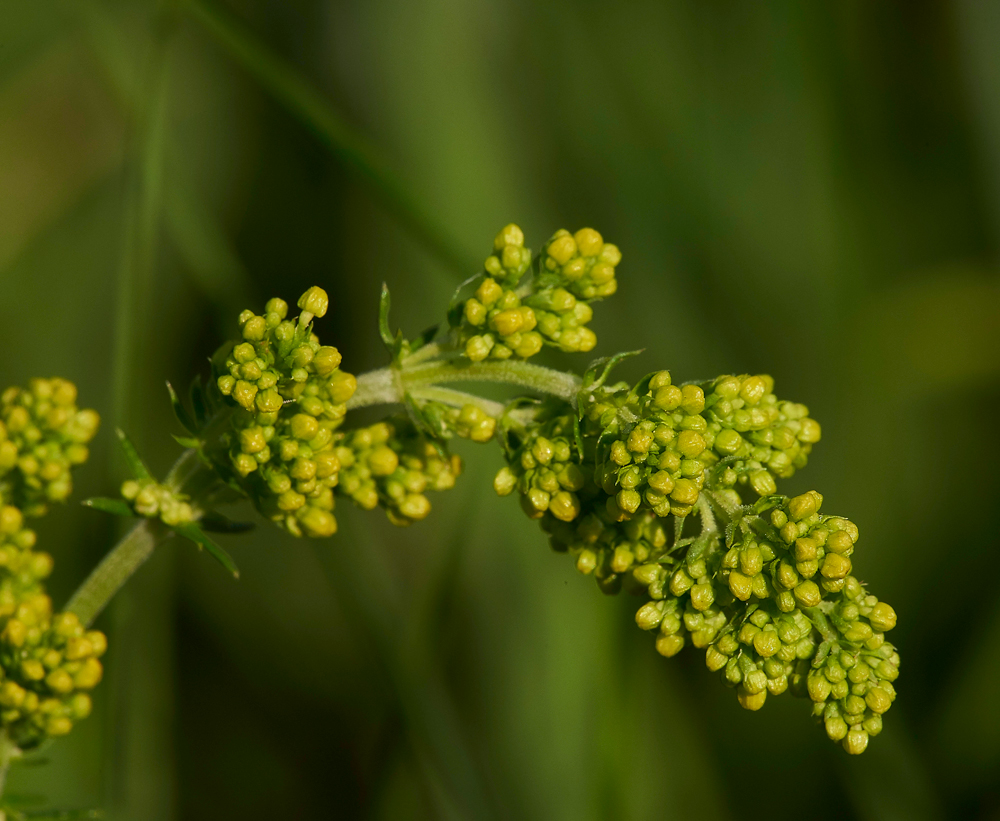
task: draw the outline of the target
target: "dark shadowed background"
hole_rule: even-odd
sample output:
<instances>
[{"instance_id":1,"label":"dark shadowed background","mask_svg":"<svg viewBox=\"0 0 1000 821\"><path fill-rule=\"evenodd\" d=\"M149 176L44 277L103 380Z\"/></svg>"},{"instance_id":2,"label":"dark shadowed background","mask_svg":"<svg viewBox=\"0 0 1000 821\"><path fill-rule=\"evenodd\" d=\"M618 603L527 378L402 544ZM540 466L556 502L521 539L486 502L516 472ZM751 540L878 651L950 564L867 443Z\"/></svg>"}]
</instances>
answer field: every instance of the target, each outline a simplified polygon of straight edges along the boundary
<instances>
[{"instance_id":1,"label":"dark shadowed background","mask_svg":"<svg viewBox=\"0 0 1000 821\"><path fill-rule=\"evenodd\" d=\"M592 2L504 0L213 0L210 6L131 0L0 0L0 378L12 385L39 374L70 377L106 421L75 495L113 494L124 473L111 430L122 424L161 474L179 451L163 380L185 385L234 326L239 311L322 284L333 303L317 330L356 373L385 363L374 320L381 281L392 287L395 321L412 335L440 318L454 286L477 269L499 227L516 220L535 249L556 229L593 226L623 249L619 293L595 311L600 353L646 347L621 373L630 378L663 366L683 380L731 372L771 372L780 395L807 403L825 433L807 468L785 487L823 492L826 510L850 516L862 529L856 572L897 609L903 666L897 703L865 756L849 759L809 718L809 704L784 695L747 714L694 650L665 661L632 622L637 600L604 597L489 483L502 458L496 448L459 444L468 470L454 491L433 497L433 516L406 531L340 503L341 533L325 542L297 541L269 526L226 543L243 571L238 584L184 542L162 547L101 620L112 642L96 715L50 749L48 766L13 771L11 792L41 793L56 806L102 806L121 821L228 819L864 819L1000 819L1000 600L997 517L1000 379L1000 2ZM73 503L39 523L40 541L58 560L51 590L59 604L115 538L115 522ZM549 356L550 362L580 368L588 357Z\"/></svg>"}]
</instances>

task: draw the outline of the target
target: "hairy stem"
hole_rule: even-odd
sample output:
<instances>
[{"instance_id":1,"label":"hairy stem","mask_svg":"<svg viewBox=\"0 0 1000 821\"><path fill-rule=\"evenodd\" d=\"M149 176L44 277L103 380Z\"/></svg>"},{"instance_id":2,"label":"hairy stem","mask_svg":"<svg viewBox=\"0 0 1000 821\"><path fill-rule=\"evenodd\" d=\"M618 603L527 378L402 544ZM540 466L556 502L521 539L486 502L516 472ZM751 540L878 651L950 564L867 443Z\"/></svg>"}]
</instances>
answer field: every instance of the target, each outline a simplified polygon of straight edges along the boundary
<instances>
[{"instance_id":1,"label":"hairy stem","mask_svg":"<svg viewBox=\"0 0 1000 821\"><path fill-rule=\"evenodd\" d=\"M66 610L76 613L82 623L89 626L130 577L152 554L157 544L169 535L169 531L158 520L144 519L135 525L109 552L72 596L66 606Z\"/></svg>"},{"instance_id":2,"label":"hairy stem","mask_svg":"<svg viewBox=\"0 0 1000 821\"><path fill-rule=\"evenodd\" d=\"M451 382L485 382L509 384L527 388L542 394L554 396L574 404L582 381L576 375L520 361L506 361L460 364L452 360L437 360L398 369L384 368L361 374L358 378L358 389L347 404L348 410L372 405L398 403L402 401L404 391L416 390Z\"/></svg>"}]
</instances>

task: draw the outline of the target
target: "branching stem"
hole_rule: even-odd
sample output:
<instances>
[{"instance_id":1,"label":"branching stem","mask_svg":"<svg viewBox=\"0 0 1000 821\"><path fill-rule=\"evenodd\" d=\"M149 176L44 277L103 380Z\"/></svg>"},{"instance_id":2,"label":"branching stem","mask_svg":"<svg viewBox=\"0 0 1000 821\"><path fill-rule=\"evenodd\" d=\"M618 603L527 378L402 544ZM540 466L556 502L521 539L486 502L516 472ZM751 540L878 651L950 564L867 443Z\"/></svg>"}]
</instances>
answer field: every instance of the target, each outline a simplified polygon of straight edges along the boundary
<instances>
[{"instance_id":1,"label":"branching stem","mask_svg":"<svg viewBox=\"0 0 1000 821\"><path fill-rule=\"evenodd\" d=\"M521 361L503 361L466 363L445 359L426 362L412 359L403 367L397 369L389 367L370 371L359 376L357 391L347 404L348 410L379 404L402 403L404 392L411 392L446 383L461 382L483 382L515 385L575 403L582 380L576 375Z\"/></svg>"}]
</instances>

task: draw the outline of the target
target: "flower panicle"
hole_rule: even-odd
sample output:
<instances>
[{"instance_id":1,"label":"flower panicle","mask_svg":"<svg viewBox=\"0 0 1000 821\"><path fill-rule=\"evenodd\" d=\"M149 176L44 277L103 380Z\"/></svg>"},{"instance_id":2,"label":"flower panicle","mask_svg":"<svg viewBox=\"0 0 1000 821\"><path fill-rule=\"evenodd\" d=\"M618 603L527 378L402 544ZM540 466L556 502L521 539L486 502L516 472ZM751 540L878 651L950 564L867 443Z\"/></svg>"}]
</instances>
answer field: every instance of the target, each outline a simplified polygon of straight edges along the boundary
<instances>
[{"instance_id":1,"label":"flower panicle","mask_svg":"<svg viewBox=\"0 0 1000 821\"><path fill-rule=\"evenodd\" d=\"M495 476L494 487L500 496L517 492L526 515L539 521L555 550L571 554L580 572L594 576L603 591L614 594L623 589L648 597L635 616L639 628L656 633L656 650L669 658L689 644L706 651L706 666L722 675L745 709L760 710L767 697L787 692L810 697L829 737L856 755L882 728L882 715L893 703L900 656L884 636L897 622L893 609L867 592L852 574L858 527L845 518L820 514L823 497L814 491L792 498L777 495L777 483L804 466L821 430L805 406L776 399L770 376L723 376L706 383L675 385L667 371L659 371L632 386L622 383L586 389L581 395L579 412L567 403L554 403L511 433L506 466Z\"/></svg>"}]
</instances>

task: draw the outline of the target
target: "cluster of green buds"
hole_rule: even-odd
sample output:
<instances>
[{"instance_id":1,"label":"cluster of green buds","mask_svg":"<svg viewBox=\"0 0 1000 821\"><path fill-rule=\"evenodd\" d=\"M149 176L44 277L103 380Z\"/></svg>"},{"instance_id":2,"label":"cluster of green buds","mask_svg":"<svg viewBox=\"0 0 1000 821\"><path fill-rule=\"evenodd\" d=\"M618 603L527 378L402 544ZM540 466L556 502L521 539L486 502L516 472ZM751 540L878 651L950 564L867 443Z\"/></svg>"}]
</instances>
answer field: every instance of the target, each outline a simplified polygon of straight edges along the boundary
<instances>
[{"instance_id":1,"label":"cluster of green buds","mask_svg":"<svg viewBox=\"0 0 1000 821\"><path fill-rule=\"evenodd\" d=\"M188 496L180 492L168 484L160 483L151 478L131 479L124 482L121 488L121 494L138 517L158 518L170 527L178 525L193 522L197 516Z\"/></svg>"},{"instance_id":2,"label":"cluster of green buds","mask_svg":"<svg viewBox=\"0 0 1000 821\"><path fill-rule=\"evenodd\" d=\"M76 406L77 390L71 382L60 378L46 379L32 379L27 388L11 387L0 394L0 498L5 503L17 506L26 515L35 517L45 514L50 503L64 501L72 491L71 469L86 461L89 454L87 445L96 434L99 424L98 414L94 410L80 409Z\"/></svg>"},{"instance_id":3,"label":"cluster of green buds","mask_svg":"<svg viewBox=\"0 0 1000 821\"><path fill-rule=\"evenodd\" d=\"M399 525L407 525L424 518L430 513L431 505L425 493L430 490L441 491L453 488L462 468L461 457L444 453L406 417L399 417L340 434L334 450L341 464L340 483L337 490L363 509L369 510L381 505L392 523Z\"/></svg>"},{"instance_id":4,"label":"cluster of green buds","mask_svg":"<svg viewBox=\"0 0 1000 821\"><path fill-rule=\"evenodd\" d=\"M466 403L459 408L432 401L427 401L420 406L421 416L438 439L450 439L456 436L478 443L486 443L493 439L496 429L497 420L476 404Z\"/></svg>"},{"instance_id":5,"label":"cluster of green buds","mask_svg":"<svg viewBox=\"0 0 1000 821\"><path fill-rule=\"evenodd\" d=\"M594 314L589 302L614 294L616 289L615 268L622 257L616 246L605 243L598 232L586 227L572 235L564 230L556 232L532 271L532 254L524 245L524 234L518 226L510 224L495 237L494 252L485 262L485 275L472 297L464 301L452 317L465 355L471 360L529 358L540 352L545 343L568 352L593 350L597 337L587 326Z\"/></svg>"},{"instance_id":6,"label":"cluster of green buds","mask_svg":"<svg viewBox=\"0 0 1000 821\"><path fill-rule=\"evenodd\" d=\"M90 691L100 682L103 670L99 658L106 651L107 643L103 633L86 630L73 612L53 613L52 603L44 588L44 581L53 570L52 556L35 550L36 534L25 526L23 512L14 505L0 505L0 724L8 739L21 749L33 748L48 738L68 734L75 722L86 717L91 711ZM96 427L96 417L87 427Z\"/></svg>"},{"instance_id":7,"label":"cluster of green buds","mask_svg":"<svg viewBox=\"0 0 1000 821\"><path fill-rule=\"evenodd\" d=\"M11 740L22 749L32 748L48 738L68 734L75 722L89 716L92 704L89 692L102 680L103 668L99 660L108 646L103 632L85 629L73 612L51 614L51 601L43 593L21 600L13 614L0 620L0 661L4 674L0 689L0 722Z\"/></svg>"},{"instance_id":8,"label":"cluster of green buds","mask_svg":"<svg viewBox=\"0 0 1000 821\"><path fill-rule=\"evenodd\" d=\"M289 305L278 297L267 302L263 316L247 310L239 318L242 340L224 347L216 356L216 387L235 404L229 433L224 437L231 469L262 513L295 535L328 536L336 532L333 493L341 466L334 450L334 436L346 412L346 403L356 390L355 376L340 370L341 357L337 348L321 345L312 328L312 318L324 316L328 308L328 297L322 289L313 286L297 302L301 312L296 321L287 319Z\"/></svg>"},{"instance_id":9,"label":"cluster of green buds","mask_svg":"<svg viewBox=\"0 0 1000 821\"><path fill-rule=\"evenodd\" d=\"M635 385L590 386L581 392L578 411L565 402L551 403L508 433L507 465L497 475L493 487L502 496L518 491L527 516L539 520L554 549L571 553L580 572L594 575L601 589L611 594L623 589L649 596L635 616L640 628L656 632L656 650L671 657L690 644L705 651L707 667L720 672L745 709L760 710L768 694L810 694L831 738L857 754L881 728L881 716L896 695L891 683L898 671L898 654L883 636L896 623L893 609L866 593L850 572L859 529L847 519L819 514L823 496L813 491L791 499L775 495L777 481L802 467L821 430L803 405L776 400L770 376L723 376L709 383L674 386L668 373L661 370ZM740 494L749 489L758 500L745 506Z\"/></svg>"},{"instance_id":10,"label":"cluster of green buds","mask_svg":"<svg viewBox=\"0 0 1000 821\"><path fill-rule=\"evenodd\" d=\"M596 481L627 515L647 506L659 516L688 516L707 482L719 487L748 486L760 496L776 493L775 477L786 478L805 465L812 444L819 440L820 428L803 405L778 400L773 391L773 380L768 376L724 376L704 385L674 385L668 371L660 371L645 379L632 391L605 392L586 407L587 420L601 429L600 444L596 452L597 468Z\"/></svg>"}]
</instances>

